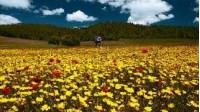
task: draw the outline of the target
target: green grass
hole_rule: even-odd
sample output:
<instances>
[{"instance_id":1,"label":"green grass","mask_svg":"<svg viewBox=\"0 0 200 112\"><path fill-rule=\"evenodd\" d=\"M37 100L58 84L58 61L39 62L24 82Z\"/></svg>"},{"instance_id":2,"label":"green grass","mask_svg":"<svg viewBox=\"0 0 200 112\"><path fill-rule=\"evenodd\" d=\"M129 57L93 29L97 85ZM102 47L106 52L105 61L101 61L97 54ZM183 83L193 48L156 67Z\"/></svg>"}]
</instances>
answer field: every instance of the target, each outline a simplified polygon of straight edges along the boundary
<instances>
[{"instance_id":1,"label":"green grass","mask_svg":"<svg viewBox=\"0 0 200 112\"><path fill-rule=\"evenodd\" d=\"M198 45L199 40L195 39L131 39L133 40L128 39L126 40L119 40L122 41L129 45L171 45L169 46L174 45Z\"/></svg>"},{"instance_id":2,"label":"green grass","mask_svg":"<svg viewBox=\"0 0 200 112\"><path fill-rule=\"evenodd\" d=\"M53 45L49 45L48 42L44 41L33 40L21 39L15 38L1 37L0 35L0 48L53 48L58 46Z\"/></svg>"},{"instance_id":3,"label":"green grass","mask_svg":"<svg viewBox=\"0 0 200 112\"><path fill-rule=\"evenodd\" d=\"M187 45L198 45L198 42L200 41L193 39L121 39L118 41L103 41L102 45L105 46L128 46L132 45L130 46L134 45L138 46L153 45L161 45L166 46ZM88 42L83 42L82 41L81 46L94 46L94 42L90 41L86 41Z\"/></svg>"},{"instance_id":4,"label":"green grass","mask_svg":"<svg viewBox=\"0 0 200 112\"><path fill-rule=\"evenodd\" d=\"M198 40L192 39L121 39L118 41L103 41L102 45L105 46L131 46L133 45L138 46L155 45L169 46L184 45L198 45ZM49 45L47 41L30 40L14 38L2 37L0 37L0 48L64 48L67 46L63 46ZM93 41L87 41L85 42L81 42L81 46L79 47L94 47L95 45Z\"/></svg>"}]
</instances>

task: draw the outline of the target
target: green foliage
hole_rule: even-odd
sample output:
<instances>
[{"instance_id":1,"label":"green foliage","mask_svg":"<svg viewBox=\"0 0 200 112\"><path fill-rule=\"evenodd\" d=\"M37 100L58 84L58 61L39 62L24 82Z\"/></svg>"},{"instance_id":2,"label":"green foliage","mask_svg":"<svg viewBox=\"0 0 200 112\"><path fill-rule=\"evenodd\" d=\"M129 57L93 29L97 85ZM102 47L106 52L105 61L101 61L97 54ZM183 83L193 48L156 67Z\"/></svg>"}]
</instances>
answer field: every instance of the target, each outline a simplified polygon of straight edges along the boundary
<instances>
[{"instance_id":1,"label":"green foliage","mask_svg":"<svg viewBox=\"0 0 200 112\"><path fill-rule=\"evenodd\" d=\"M76 38L80 39L80 41L93 41L95 36L98 35L102 36L104 41L105 40L109 40L130 39L176 39L174 38L183 39L198 39L199 32L198 31L198 27L186 27L164 26L148 26L136 25L128 23L100 23L91 26L87 28L75 29L66 28L49 25L24 24L10 25L1 25L0 28L0 35L5 36L18 38L22 38L36 40L48 40L50 44L58 44L57 40L58 41L60 42L64 39L77 37ZM71 39L66 39L69 40Z\"/></svg>"},{"instance_id":2,"label":"green foliage","mask_svg":"<svg viewBox=\"0 0 200 112\"><path fill-rule=\"evenodd\" d=\"M66 38L62 40L62 45L71 46L79 46L80 44L80 40L76 38Z\"/></svg>"},{"instance_id":3,"label":"green foliage","mask_svg":"<svg viewBox=\"0 0 200 112\"><path fill-rule=\"evenodd\" d=\"M56 38L51 38L48 40L48 44L59 45L60 45L60 40Z\"/></svg>"}]
</instances>

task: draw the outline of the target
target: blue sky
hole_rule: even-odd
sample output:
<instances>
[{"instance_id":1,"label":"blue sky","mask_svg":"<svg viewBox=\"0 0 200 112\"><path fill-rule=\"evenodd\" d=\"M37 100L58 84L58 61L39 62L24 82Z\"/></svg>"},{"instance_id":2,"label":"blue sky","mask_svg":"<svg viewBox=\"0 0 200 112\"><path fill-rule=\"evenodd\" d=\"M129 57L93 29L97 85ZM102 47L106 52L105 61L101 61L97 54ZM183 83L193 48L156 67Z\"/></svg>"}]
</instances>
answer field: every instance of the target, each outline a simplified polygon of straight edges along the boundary
<instances>
[{"instance_id":1,"label":"blue sky","mask_svg":"<svg viewBox=\"0 0 200 112\"><path fill-rule=\"evenodd\" d=\"M92 24L103 22L108 22L115 21L126 22L135 24L150 25L155 24L164 25L193 26L198 25L198 0L0 0L0 24L2 25L6 24L27 23L51 24L60 26L73 27L86 27Z\"/></svg>"}]
</instances>

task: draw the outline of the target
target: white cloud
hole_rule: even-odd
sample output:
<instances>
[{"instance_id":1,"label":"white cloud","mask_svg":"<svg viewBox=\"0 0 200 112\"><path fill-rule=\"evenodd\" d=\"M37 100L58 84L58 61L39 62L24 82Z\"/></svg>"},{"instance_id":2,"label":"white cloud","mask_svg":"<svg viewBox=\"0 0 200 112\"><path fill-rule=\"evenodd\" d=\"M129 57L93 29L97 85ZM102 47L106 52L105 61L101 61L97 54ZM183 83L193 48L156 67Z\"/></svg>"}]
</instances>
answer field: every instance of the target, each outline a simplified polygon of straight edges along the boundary
<instances>
[{"instance_id":1,"label":"white cloud","mask_svg":"<svg viewBox=\"0 0 200 112\"><path fill-rule=\"evenodd\" d=\"M194 10L195 12L199 12L199 7L195 7ZM197 0L195 1L198 6L199 4L199 0Z\"/></svg>"},{"instance_id":2,"label":"white cloud","mask_svg":"<svg viewBox=\"0 0 200 112\"><path fill-rule=\"evenodd\" d=\"M0 25L14 24L22 23L18 20L18 19L9 15L1 14L0 15Z\"/></svg>"},{"instance_id":3,"label":"white cloud","mask_svg":"<svg viewBox=\"0 0 200 112\"><path fill-rule=\"evenodd\" d=\"M102 4L111 5L109 6L121 8L121 13L125 13L130 14L129 18L128 18L127 22L131 23L147 25L148 24L152 24L161 21L173 18L175 16L172 14L167 14L172 8L172 6L165 1L163 0L85 0L83 1L94 2L98 2Z\"/></svg>"},{"instance_id":4,"label":"white cloud","mask_svg":"<svg viewBox=\"0 0 200 112\"><path fill-rule=\"evenodd\" d=\"M35 9L34 11L33 9L33 13L37 14L41 12L40 11L39 9Z\"/></svg>"},{"instance_id":5,"label":"white cloud","mask_svg":"<svg viewBox=\"0 0 200 112\"><path fill-rule=\"evenodd\" d=\"M168 12L173 8L167 2L159 0L133 0L130 2L126 3L122 5L122 9L124 12L128 12L130 15L127 22L137 24L141 24L145 25L155 23L164 20L173 18L175 16L172 14L166 14L166 12Z\"/></svg>"},{"instance_id":6,"label":"white cloud","mask_svg":"<svg viewBox=\"0 0 200 112\"><path fill-rule=\"evenodd\" d=\"M106 10L107 8L105 5L102 9L102 10Z\"/></svg>"},{"instance_id":7,"label":"white cloud","mask_svg":"<svg viewBox=\"0 0 200 112\"><path fill-rule=\"evenodd\" d=\"M90 21L94 21L98 19L95 17L86 15L85 13L80 10L79 10L75 12L74 12L71 14L67 14L66 16L66 20L69 21L83 22Z\"/></svg>"},{"instance_id":8,"label":"white cloud","mask_svg":"<svg viewBox=\"0 0 200 112\"><path fill-rule=\"evenodd\" d=\"M195 17L194 22L193 20L194 23L199 22L199 17Z\"/></svg>"},{"instance_id":9,"label":"white cloud","mask_svg":"<svg viewBox=\"0 0 200 112\"><path fill-rule=\"evenodd\" d=\"M0 0L0 5L4 7L15 8L23 9L27 9L31 7L31 0Z\"/></svg>"},{"instance_id":10,"label":"white cloud","mask_svg":"<svg viewBox=\"0 0 200 112\"><path fill-rule=\"evenodd\" d=\"M60 14L64 13L64 9L62 8L58 8L53 10L44 9L42 10L42 14L46 16L49 15L62 15Z\"/></svg>"},{"instance_id":11,"label":"white cloud","mask_svg":"<svg viewBox=\"0 0 200 112\"><path fill-rule=\"evenodd\" d=\"M197 3L198 7L194 8L194 11L198 13L199 11L199 0L196 0L196 5ZM193 22L195 22L193 23L199 22L199 16L197 18L196 16Z\"/></svg>"}]
</instances>

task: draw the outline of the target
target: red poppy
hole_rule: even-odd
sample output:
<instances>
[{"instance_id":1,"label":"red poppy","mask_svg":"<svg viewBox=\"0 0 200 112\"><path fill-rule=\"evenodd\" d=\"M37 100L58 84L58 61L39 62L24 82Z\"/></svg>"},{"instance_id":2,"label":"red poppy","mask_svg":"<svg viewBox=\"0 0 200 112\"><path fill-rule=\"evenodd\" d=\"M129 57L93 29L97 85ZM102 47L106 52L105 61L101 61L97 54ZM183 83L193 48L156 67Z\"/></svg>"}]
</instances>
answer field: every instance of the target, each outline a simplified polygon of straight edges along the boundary
<instances>
[{"instance_id":1,"label":"red poppy","mask_svg":"<svg viewBox=\"0 0 200 112\"><path fill-rule=\"evenodd\" d=\"M173 69L176 69L180 67L180 65L178 64L174 64L173 67Z\"/></svg>"},{"instance_id":2,"label":"red poppy","mask_svg":"<svg viewBox=\"0 0 200 112\"><path fill-rule=\"evenodd\" d=\"M34 82L33 83L32 81L30 86L32 87L32 90L36 90L39 89L39 84Z\"/></svg>"},{"instance_id":3,"label":"red poppy","mask_svg":"<svg viewBox=\"0 0 200 112\"><path fill-rule=\"evenodd\" d=\"M85 78L86 80L90 80L90 76L87 74L86 73Z\"/></svg>"},{"instance_id":4,"label":"red poppy","mask_svg":"<svg viewBox=\"0 0 200 112\"><path fill-rule=\"evenodd\" d=\"M76 60L71 60L71 63L73 64L77 64L80 63Z\"/></svg>"},{"instance_id":5,"label":"red poppy","mask_svg":"<svg viewBox=\"0 0 200 112\"><path fill-rule=\"evenodd\" d=\"M58 59L57 58L56 63L60 63L62 61Z\"/></svg>"},{"instance_id":6,"label":"red poppy","mask_svg":"<svg viewBox=\"0 0 200 112\"><path fill-rule=\"evenodd\" d=\"M55 59L51 58L50 57L49 62L54 62L54 60Z\"/></svg>"},{"instance_id":7,"label":"red poppy","mask_svg":"<svg viewBox=\"0 0 200 112\"><path fill-rule=\"evenodd\" d=\"M5 95L7 95L11 93L12 91L13 90L9 87L4 87L6 88L2 89L2 93Z\"/></svg>"},{"instance_id":8,"label":"red poppy","mask_svg":"<svg viewBox=\"0 0 200 112\"><path fill-rule=\"evenodd\" d=\"M144 67L136 67L136 69L135 67L136 71L142 73L144 71Z\"/></svg>"},{"instance_id":9,"label":"red poppy","mask_svg":"<svg viewBox=\"0 0 200 112\"><path fill-rule=\"evenodd\" d=\"M16 72L21 72L23 70L17 69Z\"/></svg>"},{"instance_id":10,"label":"red poppy","mask_svg":"<svg viewBox=\"0 0 200 112\"><path fill-rule=\"evenodd\" d=\"M56 69L55 68L52 72L52 76L55 77L60 77L61 75L61 71Z\"/></svg>"},{"instance_id":11,"label":"red poppy","mask_svg":"<svg viewBox=\"0 0 200 112\"><path fill-rule=\"evenodd\" d=\"M113 59L113 63L116 67L117 65L117 64L116 61L117 63L116 59Z\"/></svg>"},{"instance_id":12,"label":"red poppy","mask_svg":"<svg viewBox=\"0 0 200 112\"><path fill-rule=\"evenodd\" d=\"M99 112L106 112L104 110L100 110Z\"/></svg>"},{"instance_id":13,"label":"red poppy","mask_svg":"<svg viewBox=\"0 0 200 112\"><path fill-rule=\"evenodd\" d=\"M145 47L145 49L142 49L142 53L148 53L148 51Z\"/></svg>"},{"instance_id":14,"label":"red poppy","mask_svg":"<svg viewBox=\"0 0 200 112\"><path fill-rule=\"evenodd\" d=\"M34 76L32 79L32 81L39 83L43 80L42 79L40 76Z\"/></svg>"},{"instance_id":15,"label":"red poppy","mask_svg":"<svg viewBox=\"0 0 200 112\"><path fill-rule=\"evenodd\" d=\"M49 65L50 65L54 64L55 60L52 58L50 58L48 64Z\"/></svg>"},{"instance_id":16,"label":"red poppy","mask_svg":"<svg viewBox=\"0 0 200 112\"><path fill-rule=\"evenodd\" d=\"M109 88L106 86L104 86L100 89L104 92L109 92Z\"/></svg>"},{"instance_id":17,"label":"red poppy","mask_svg":"<svg viewBox=\"0 0 200 112\"><path fill-rule=\"evenodd\" d=\"M158 86L161 87L162 87L162 86L164 83L165 82L161 80L160 79L157 83Z\"/></svg>"},{"instance_id":18,"label":"red poppy","mask_svg":"<svg viewBox=\"0 0 200 112\"><path fill-rule=\"evenodd\" d=\"M113 59L113 63L116 63L116 59Z\"/></svg>"},{"instance_id":19,"label":"red poppy","mask_svg":"<svg viewBox=\"0 0 200 112\"><path fill-rule=\"evenodd\" d=\"M24 69L26 72L29 68L29 66L25 66Z\"/></svg>"}]
</instances>

